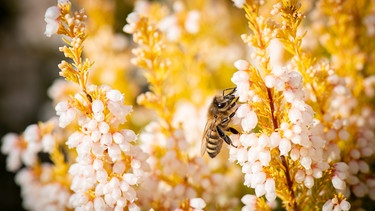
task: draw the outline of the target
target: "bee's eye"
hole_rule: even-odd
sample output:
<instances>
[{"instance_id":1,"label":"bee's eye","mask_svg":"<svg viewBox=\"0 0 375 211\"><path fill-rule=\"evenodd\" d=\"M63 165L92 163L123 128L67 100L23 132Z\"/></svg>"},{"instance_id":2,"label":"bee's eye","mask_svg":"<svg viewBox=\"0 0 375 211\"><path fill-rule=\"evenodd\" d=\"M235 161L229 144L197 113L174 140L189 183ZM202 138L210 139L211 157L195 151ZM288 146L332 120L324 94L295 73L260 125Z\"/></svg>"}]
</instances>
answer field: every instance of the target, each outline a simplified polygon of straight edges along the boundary
<instances>
[{"instance_id":1,"label":"bee's eye","mask_svg":"<svg viewBox=\"0 0 375 211\"><path fill-rule=\"evenodd\" d=\"M218 108L224 108L226 105L226 103L219 103L217 104Z\"/></svg>"}]
</instances>

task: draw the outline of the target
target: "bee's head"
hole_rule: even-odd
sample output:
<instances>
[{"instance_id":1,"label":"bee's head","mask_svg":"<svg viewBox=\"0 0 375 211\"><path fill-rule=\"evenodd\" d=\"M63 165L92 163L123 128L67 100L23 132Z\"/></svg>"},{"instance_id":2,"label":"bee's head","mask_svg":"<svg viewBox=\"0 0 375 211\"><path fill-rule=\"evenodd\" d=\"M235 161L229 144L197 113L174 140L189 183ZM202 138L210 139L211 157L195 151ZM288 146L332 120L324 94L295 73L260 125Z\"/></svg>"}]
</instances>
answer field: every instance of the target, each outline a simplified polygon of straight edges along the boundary
<instances>
[{"instance_id":1,"label":"bee's head","mask_svg":"<svg viewBox=\"0 0 375 211\"><path fill-rule=\"evenodd\" d=\"M234 88L230 93L216 96L214 97L209 109L209 115L215 116L216 115L220 113L224 113L228 112L228 109L230 109L234 106L231 106L236 97L233 93L235 90Z\"/></svg>"},{"instance_id":2,"label":"bee's head","mask_svg":"<svg viewBox=\"0 0 375 211\"><path fill-rule=\"evenodd\" d=\"M226 96L222 97L224 96L217 96L215 97L214 97L213 101L213 105L219 110L226 109L232 101L234 97L232 98L227 98Z\"/></svg>"}]
</instances>

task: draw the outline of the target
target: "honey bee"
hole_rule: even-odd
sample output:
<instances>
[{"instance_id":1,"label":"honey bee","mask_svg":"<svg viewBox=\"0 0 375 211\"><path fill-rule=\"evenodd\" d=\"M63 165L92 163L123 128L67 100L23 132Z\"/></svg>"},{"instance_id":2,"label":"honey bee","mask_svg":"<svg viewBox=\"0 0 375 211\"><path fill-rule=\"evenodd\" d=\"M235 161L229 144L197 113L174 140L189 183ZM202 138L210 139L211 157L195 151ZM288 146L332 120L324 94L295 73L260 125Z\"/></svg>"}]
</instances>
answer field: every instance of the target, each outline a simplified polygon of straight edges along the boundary
<instances>
[{"instance_id":1,"label":"honey bee","mask_svg":"<svg viewBox=\"0 0 375 211\"><path fill-rule=\"evenodd\" d=\"M206 123L202 140L201 151L202 157L206 151L211 158L215 158L221 149L224 140L228 145L235 147L226 132L230 132L234 134L238 134L237 130L228 126L231 119L235 114L237 108L235 108L238 98L234 94L236 87L223 90L223 94L220 96L215 96L212 102L209 107L207 117L208 119ZM225 94L226 91L229 91L229 93Z\"/></svg>"}]
</instances>

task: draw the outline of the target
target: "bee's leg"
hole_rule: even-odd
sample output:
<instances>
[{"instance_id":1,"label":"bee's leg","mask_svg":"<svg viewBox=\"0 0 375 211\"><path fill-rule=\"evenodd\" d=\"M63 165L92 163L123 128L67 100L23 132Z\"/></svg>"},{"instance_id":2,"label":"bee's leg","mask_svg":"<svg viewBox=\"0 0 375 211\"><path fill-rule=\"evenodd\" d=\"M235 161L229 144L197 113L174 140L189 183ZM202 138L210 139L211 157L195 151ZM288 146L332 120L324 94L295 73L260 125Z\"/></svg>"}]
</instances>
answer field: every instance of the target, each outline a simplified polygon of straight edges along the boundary
<instances>
[{"instance_id":1,"label":"bee's leg","mask_svg":"<svg viewBox=\"0 0 375 211\"><path fill-rule=\"evenodd\" d=\"M231 120L231 117L232 119L235 114L237 110L236 108L236 111L232 112L229 116L223 119L220 124L226 123L227 121Z\"/></svg>"},{"instance_id":2,"label":"bee's leg","mask_svg":"<svg viewBox=\"0 0 375 211\"><path fill-rule=\"evenodd\" d=\"M233 145L233 144L230 138L229 139L229 135L228 137L219 126L216 126L216 129L219 135L227 144L237 148L237 146Z\"/></svg>"},{"instance_id":3,"label":"bee's leg","mask_svg":"<svg viewBox=\"0 0 375 211\"><path fill-rule=\"evenodd\" d=\"M236 105L239 98L237 97L229 107L229 109L231 109ZM237 110L237 109L236 108L236 110Z\"/></svg>"},{"instance_id":4,"label":"bee's leg","mask_svg":"<svg viewBox=\"0 0 375 211\"><path fill-rule=\"evenodd\" d=\"M233 87L235 88L230 88L224 89L222 94L224 95L222 96L231 95L235 92L237 87ZM227 94L225 94L225 90L226 92L228 90L232 90Z\"/></svg>"},{"instance_id":5,"label":"bee's leg","mask_svg":"<svg viewBox=\"0 0 375 211\"><path fill-rule=\"evenodd\" d=\"M230 127L229 126L228 131L234 134L239 134L239 132L234 128Z\"/></svg>"}]
</instances>

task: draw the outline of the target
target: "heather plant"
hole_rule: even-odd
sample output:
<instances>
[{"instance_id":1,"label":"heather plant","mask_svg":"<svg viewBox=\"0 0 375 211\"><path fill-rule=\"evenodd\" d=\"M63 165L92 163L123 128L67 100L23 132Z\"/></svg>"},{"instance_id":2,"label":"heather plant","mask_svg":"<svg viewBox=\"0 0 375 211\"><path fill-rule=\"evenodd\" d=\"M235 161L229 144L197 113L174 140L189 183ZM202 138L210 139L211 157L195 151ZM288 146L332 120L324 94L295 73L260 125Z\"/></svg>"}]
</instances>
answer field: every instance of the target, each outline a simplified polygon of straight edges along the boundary
<instances>
[{"instance_id":1,"label":"heather plant","mask_svg":"<svg viewBox=\"0 0 375 211\"><path fill-rule=\"evenodd\" d=\"M59 0L57 6L49 7L45 14L46 36L61 36L64 44L59 50L67 57L59 65L61 80L56 81L48 91L57 114L48 121L28 126L22 134L9 133L2 138L2 153L7 154L7 170L17 172L15 180L20 185L24 208L31 210L277 210L332 210L371 209L375 203L375 176L372 172L375 158L374 66L375 6L372 1L333 1L329 0L309 1L286 0L264 1L237 0L231 1L135 1L132 12L128 14L122 32L116 31L116 12L120 11L114 1L78 1L74 7L69 0ZM200 152L208 108L213 96L235 86L235 95L238 99L234 115L229 124L240 133L236 134L227 133L234 146L224 144L220 154L212 160ZM47 154L50 160L41 159L41 154Z\"/></svg>"}]
</instances>

